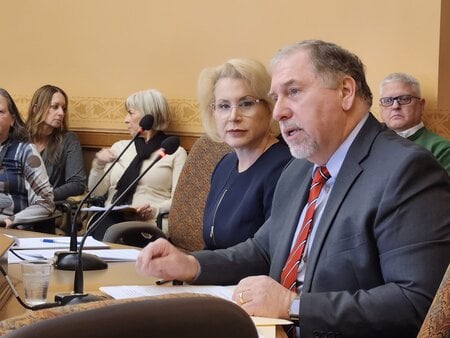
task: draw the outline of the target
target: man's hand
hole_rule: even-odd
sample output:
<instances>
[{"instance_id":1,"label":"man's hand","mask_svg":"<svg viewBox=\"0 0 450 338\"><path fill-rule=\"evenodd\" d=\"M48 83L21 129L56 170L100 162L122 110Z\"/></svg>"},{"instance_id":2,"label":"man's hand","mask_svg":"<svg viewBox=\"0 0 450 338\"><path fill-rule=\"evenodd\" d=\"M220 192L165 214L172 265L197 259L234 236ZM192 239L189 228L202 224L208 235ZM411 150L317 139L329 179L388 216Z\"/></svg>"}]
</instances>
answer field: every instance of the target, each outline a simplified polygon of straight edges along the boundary
<instances>
[{"instance_id":1,"label":"man's hand","mask_svg":"<svg viewBox=\"0 0 450 338\"><path fill-rule=\"evenodd\" d=\"M144 276L151 276L161 278L168 280L193 281L197 276L199 269L199 264L195 257L183 253L166 240L160 238L146 246L139 255L136 262L136 269L138 273Z\"/></svg>"},{"instance_id":2,"label":"man's hand","mask_svg":"<svg viewBox=\"0 0 450 338\"><path fill-rule=\"evenodd\" d=\"M286 319L289 320L289 307L296 294L290 291L280 284L268 276L253 276L242 279L236 287L232 299L238 304L250 315L257 316Z\"/></svg>"}]
</instances>

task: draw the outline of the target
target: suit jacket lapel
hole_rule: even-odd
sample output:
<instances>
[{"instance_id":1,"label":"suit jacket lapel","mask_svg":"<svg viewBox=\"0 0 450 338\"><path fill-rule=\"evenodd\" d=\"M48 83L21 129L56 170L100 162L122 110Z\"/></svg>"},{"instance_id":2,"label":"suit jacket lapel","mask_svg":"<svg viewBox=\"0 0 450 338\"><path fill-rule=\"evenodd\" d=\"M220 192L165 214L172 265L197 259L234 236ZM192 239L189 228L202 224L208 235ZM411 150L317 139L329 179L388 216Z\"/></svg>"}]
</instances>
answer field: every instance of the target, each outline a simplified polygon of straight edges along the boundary
<instances>
[{"instance_id":1,"label":"suit jacket lapel","mask_svg":"<svg viewBox=\"0 0 450 338\"><path fill-rule=\"evenodd\" d=\"M283 218L275 221L280 222L286 227L286 231L282 231L279 235L279 247L277 247L272 258L272 263L271 265L272 271L271 275L279 280L282 270L290 252L293 239L298 223L299 216L307 200L311 181L312 164L303 160L294 160L289 169L292 174L288 174L290 184L295 186L293 195L283 196L282 197L286 206ZM307 167L305 171L305 162Z\"/></svg>"},{"instance_id":2,"label":"suit jacket lapel","mask_svg":"<svg viewBox=\"0 0 450 338\"><path fill-rule=\"evenodd\" d=\"M371 146L376 136L380 131L380 123L370 114L368 119L356 137L348 152L336 179L319 223L317 227L315 238L309 254L305 275L304 286L304 291L310 291L318 258L322 250L326 238L337 212L339 211L347 193L351 188L352 184L363 170L360 164L364 158L368 155Z\"/></svg>"}]
</instances>

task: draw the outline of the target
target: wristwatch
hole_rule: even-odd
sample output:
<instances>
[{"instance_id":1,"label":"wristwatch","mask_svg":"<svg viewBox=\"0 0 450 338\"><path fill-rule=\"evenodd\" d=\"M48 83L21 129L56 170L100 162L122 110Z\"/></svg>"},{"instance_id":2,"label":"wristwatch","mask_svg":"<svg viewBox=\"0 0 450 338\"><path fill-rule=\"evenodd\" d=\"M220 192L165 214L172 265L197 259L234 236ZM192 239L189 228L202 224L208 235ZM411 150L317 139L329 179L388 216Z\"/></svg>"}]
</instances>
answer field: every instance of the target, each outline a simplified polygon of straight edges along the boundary
<instances>
[{"instance_id":1,"label":"wristwatch","mask_svg":"<svg viewBox=\"0 0 450 338\"><path fill-rule=\"evenodd\" d=\"M299 323L300 302L300 298L301 294L297 294L295 298L292 301L290 305L289 314L290 320L296 325L300 324Z\"/></svg>"}]
</instances>

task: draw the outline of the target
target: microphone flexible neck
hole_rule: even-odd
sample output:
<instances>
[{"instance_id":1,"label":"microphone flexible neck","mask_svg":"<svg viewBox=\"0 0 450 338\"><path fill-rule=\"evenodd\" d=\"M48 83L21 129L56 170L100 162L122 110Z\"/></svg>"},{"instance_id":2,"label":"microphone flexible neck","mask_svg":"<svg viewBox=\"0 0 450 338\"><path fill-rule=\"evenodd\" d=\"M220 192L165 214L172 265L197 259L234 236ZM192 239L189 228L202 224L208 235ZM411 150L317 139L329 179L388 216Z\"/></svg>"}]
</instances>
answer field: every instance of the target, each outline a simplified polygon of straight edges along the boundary
<instances>
[{"instance_id":1,"label":"microphone flexible neck","mask_svg":"<svg viewBox=\"0 0 450 338\"><path fill-rule=\"evenodd\" d=\"M140 181L143 176L159 161L168 154L171 154L175 152L179 146L179 138L172 136L164 140L161 145L161 149L158 151L158 155L146 169L137 177L135 179L122 193L104 212L86 231L81 240L78 251L78 258L77 265L75 270L74 287L74 292L81 294L84 292L84 281L83 270L82 251L84 247L85 242L87 238L99 225L104 219L109 214L122 198L136 183Z\"/></svg>"},{"instance_id":2,"label":"microphone flexible neck","mask_svg":"<svg viewBox=\"0 0 450 338\"><path fill-rule=\"evenodd\" d=\"M133 138L121 152L111 164L96 183L92 189L90 189L90 190L78 205L76 210L72 219L72 230L77 228L75 226L76 220L81 209L85 202L91 197L93 193L106 176L112 169L114 166L120 159L123 155L134 142L139 135L140 135L140 131L138 131ZM71 243L71 250L76 251L76 237L75 239L75 248L72 248L72 240Z\"/></svg>"}]
</instances>

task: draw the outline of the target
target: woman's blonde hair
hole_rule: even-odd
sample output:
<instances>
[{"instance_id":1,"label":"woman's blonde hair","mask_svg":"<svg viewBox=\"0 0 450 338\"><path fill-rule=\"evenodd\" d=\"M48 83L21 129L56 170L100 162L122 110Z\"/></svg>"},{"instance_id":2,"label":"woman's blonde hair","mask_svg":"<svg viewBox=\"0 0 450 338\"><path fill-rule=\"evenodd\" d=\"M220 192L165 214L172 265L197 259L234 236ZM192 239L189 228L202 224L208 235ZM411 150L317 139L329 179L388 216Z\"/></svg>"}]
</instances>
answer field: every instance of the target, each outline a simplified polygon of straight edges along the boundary
<instances>
[{"instance_id":1,"label":"woman's blonde hair","mask_svg":"<svg viewBox=\"0 0 450 338\"><path fill-rule=\"evenodd\" d=\"M241 58L236 58L230 60L219 66L206 68L200 72L198 83L198 95L201 118L203 126L205 131L211 139L217 142L222 142L218 134L211 104L215 102L214 92L217 81L224 78L241 79L247 82L252 91L255 98L261 99L266 103L269 113L272 114L274 103L268 95L270 88L271 78L265 66L256 60ZM272 119L270 131L274 136L279 134L278 124Z\"/></svg>"},{"instance_id":2,"label":"woman's blonde hair","mask_svg":"<svg viewBox=\"0 0 450 338\"><path fill-rule=\"evenodd\" d=\"M154 130L160 130L162 131L168 128L172 117L170 108L163 94L158 91L154 89L148 89L150 90L141 91L130 95L126 100L125 105L126 109L135 109L139 111L145 115L149 115L153 116L154 120L152 128Z\"/></svg>"}]
</instances>

